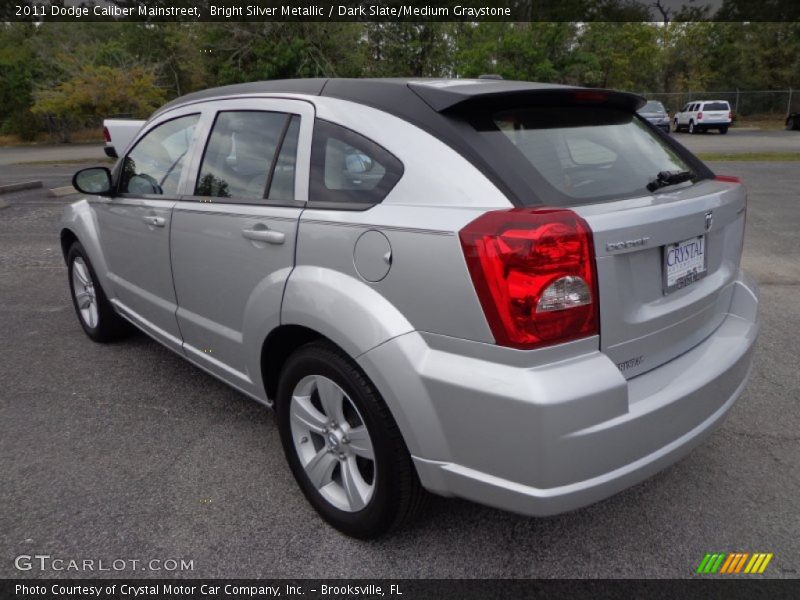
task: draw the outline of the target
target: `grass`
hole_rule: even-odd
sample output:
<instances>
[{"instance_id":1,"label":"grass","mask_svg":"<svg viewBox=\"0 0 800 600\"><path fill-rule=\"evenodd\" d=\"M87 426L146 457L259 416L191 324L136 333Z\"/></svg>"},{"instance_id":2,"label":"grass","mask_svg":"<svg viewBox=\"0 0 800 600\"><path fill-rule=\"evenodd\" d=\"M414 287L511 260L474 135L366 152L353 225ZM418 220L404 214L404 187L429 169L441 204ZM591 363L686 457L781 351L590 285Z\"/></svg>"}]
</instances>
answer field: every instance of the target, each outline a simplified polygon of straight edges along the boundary
<instances>
[{"instance_id":1,"label":"grass","mask_svg":"<svg viewBox=\"0 0 800 600\"><path fill-rule=\"evenodd\" d=\"M785 128L785 123L786 115L755 115L757 116L743 117L738 117L733 126L742 128L747 127L754 127L763 130L781 130Z\"/></svg>"},{"instance_id":2,"label":"grass","mask_svg":"<svg viewBox=\"0 0 800 600\"><path fill-rule=\"evenodd\" d=\"M800 162L800 152L755 152L733 153L705 152L701 152L696 155L704 161L744 161L767 162L779 162L783 161L794 162Z\"/></svg>"}]
</instances>

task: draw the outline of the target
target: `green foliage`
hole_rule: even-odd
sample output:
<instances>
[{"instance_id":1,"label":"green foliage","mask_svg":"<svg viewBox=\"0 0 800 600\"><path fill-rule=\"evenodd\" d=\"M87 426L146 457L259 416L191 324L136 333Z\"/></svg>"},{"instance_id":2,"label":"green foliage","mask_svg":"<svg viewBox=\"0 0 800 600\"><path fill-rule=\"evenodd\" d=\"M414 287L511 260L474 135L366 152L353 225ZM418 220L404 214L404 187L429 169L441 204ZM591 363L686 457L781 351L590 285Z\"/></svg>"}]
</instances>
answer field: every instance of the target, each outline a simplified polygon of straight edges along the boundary
<instances>
[{"instance_id":1,"label":"green foliage","mask_svg":"<svg viewBox=\"0 0 800 600\"><path fill-rule=\"evenodd\" d=\"M141 67L125 69L102 66L84 65L75 75L51 88L40 90L35 93L35 101L31 109L32 113L48 117L58 131L64 134L76 126L85 125L92 122L96 115L112 116L120 115L138 118L145 118L156 108L163 104L166 98L164 91L156 86L155 77L151 71Z\"/></svg>"},{"instance_id":2,"label":"green foliage","mask_svg":"<svg viewBox=\"0 0 800 600\"><path fill-rule=\"evenodd\" d=\"M456 38L456 65L458 74L467 77L473 77L483 74L498 74L507 79L544 81L548 82L561 80L570 61L571 47L576 41L577 25L569 23L514 23L496 22L479 24L462 24Z\"/></svg>"},{"instance_id":3,"label":"green foliage","mask_svg":"<svg viewBox=\"0 0 800 600\"><path fill-rule=\"evenodd\" d=\"M544 81L654 92L672 92L800 87L800 24L790 21L775 23L693 22L707 16L704 9L690 6L670 15L669 25L647 23L642 4L629 0L547 0L529 5L531 22L431 23L270 23L252 22L188 23L86 23L0 24L0 131L30 138L45 130L64 136L72 128L98 125L103 118L115 114L144 116L166 100L203 88L246 81L301 77L379 77L383 76L470 77L493 72L509 79ZM556 22L563 11L592 9L595 20L584 23ZM726 10L735 10L739 0L725 0ZM604 19L627 18L635 22L604 22Z\"/></svg>"},{"instance_id":4,"label":"green foliage","mask_svg":"<svg viewBox=\"0 0 800 600\"><path fill-rule=\"evenodd\" d=\"M580 36L579 45L571 70L572 78L588 86L617 88L618 89L654 89L657 84L659 51L657 27L646 23L618 23L595 22L586 24Z\"/></svg>"},{"instance_id":5,"label":"green foliage","mask_svg":"<svg viewBox=\"0 0 800 600\"><path fill-rule=\"evenodd\" d=\"M19 135L24 140L34 139L39 127L36 117L29 110L32 100L36 71L33 52L25 42L27 37L33 30L33 26L25 24L11 27L0 25L0 132Z\"/></svg>"}]
</instances>

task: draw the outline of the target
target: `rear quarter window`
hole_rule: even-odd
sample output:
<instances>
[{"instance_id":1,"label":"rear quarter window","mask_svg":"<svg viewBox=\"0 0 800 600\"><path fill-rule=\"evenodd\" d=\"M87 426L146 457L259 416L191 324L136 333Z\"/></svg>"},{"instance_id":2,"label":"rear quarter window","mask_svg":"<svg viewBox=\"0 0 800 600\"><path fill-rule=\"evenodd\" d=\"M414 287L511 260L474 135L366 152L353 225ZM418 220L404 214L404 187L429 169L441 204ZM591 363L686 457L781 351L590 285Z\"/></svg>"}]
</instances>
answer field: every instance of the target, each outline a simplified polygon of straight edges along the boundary
<instances>
[{"instance_id":1,"label":"rear quarter window","mask_svg":"<svg viewBox=\"0 0 800 600\"><path fill-rule=\"evenodd\" d=\"M318 119L315 123L312 145L309 201L316 204L325 203L335 203L344 208L362 209L381 202L395 186L404 173L403 164L385 148L354 131L330 122Z\"/></svg>"}]
</instances>

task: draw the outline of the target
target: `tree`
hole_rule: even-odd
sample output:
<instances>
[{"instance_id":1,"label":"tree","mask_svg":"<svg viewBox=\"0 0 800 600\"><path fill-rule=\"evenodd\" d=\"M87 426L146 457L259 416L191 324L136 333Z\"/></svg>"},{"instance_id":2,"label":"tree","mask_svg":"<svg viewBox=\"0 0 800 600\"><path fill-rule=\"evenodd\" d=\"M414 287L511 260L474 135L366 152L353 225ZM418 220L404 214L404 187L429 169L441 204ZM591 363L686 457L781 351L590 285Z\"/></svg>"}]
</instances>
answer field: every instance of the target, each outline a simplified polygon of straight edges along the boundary
<instances>
[{"instance_id":1,"label":"tree","mask_svg":"<svg viewBox=\"0 0 800 600\"><path fill-rule=\"evenodd\" d=\"M96 67L91 65L84 65L76 75L48 90L40 90L35 93L35 101L31 112L47 117L61 136L61 141L69 141L69 133L75 126L83 126L96 120L97 115L107 116L125 116L137 118L144 118L167 100L164 91L156 86L155 76L152 71L144 68L122 69L105 66Z\"/></svg>"},{"instance_id":2,"label":"tree","mask_svg":"<svg viewBox=\"0 0 800 600\"><path fill-rule=\"evenodd\" d=\"M34 54L26 43L26 38L34 32L34 26L29 24L0 24L0 131L19 135L24 139L33 139L39 126L35 117L29 110L33 100L33 92L37 69Z\"/></svg>"},{"instance_id":3,"label":"tree","mask_svg":"<svg viewBox=\"0 0 800 600\"><path fill-rule=\"evenodd\" d=\"M631 90L656 89L658 82L660 48L659 47L657 26L649 23L619 23L593 22L585 24L579 39L570 71L572 78L583 85Z\"/></svg>"},{"instance_id":4,"label":"tree","mask_svg":"<svg viewBox=\"0 0 800 600\"><path fill-rule=\"evenodd\" d=\"M560 81L571 58L571 49L575 42L577 27L574 23L538 23L483 22L478 24L464 23L456 29L455 44L455 71L459 76L474 77L489 73L499 74L507 79L543 81Z\"/></svg>"}]
</instances>

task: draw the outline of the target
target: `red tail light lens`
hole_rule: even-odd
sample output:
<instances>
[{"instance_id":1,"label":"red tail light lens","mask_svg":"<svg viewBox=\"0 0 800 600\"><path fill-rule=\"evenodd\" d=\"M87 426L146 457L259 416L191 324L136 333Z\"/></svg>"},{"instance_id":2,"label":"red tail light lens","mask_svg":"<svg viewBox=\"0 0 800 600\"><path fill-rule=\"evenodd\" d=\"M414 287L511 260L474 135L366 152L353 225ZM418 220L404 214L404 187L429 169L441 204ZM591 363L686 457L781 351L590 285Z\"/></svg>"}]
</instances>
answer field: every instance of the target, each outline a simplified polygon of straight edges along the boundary
<instances>
[{"instance_id":1,"label":"red tail light lens","mask_svg":"<svg viewBox=\"0 0 800 600\"><path fill-rule=\"evenodd\" d=\"M107 143L111 142L111 137L109 131L107 127L103 127L103 133L104 141Z\"/></svg>"},{"instance_id":2,"label":"red tail light lens","mask_svg":"<svg viewBox=\"0 0 800 600\"><path fill-rule=\"evenodd\" d=\"M588 224L574 212L565 209L539 208L488 212L467 225L459 234L462 247L474 286L497 344L527 349L564 342L598 333L598 301L592 237Z\"/></svg>"},{"instance_id":3,"label":"red tail light lens","mask_svg":"<svg viewBox=\"0 0 800 600\"><path fill-rule=\"evenodd\" d=\"M699 120L702 120L703 117L703 113L701 112L699 112L697 116L698 121Z\"/></svg>"},{"instance_id":4,"label":"red tail light lens","mask_svg":"<svg viewBox=\"0 0 800 600\"><path fill-rule=\"evenodd\" d=\"M728 117L729 120L732 120L732 112L733 111L729 112Z\"/></svg>"}]
</instances>

